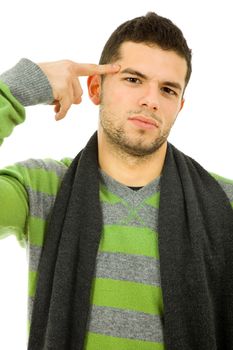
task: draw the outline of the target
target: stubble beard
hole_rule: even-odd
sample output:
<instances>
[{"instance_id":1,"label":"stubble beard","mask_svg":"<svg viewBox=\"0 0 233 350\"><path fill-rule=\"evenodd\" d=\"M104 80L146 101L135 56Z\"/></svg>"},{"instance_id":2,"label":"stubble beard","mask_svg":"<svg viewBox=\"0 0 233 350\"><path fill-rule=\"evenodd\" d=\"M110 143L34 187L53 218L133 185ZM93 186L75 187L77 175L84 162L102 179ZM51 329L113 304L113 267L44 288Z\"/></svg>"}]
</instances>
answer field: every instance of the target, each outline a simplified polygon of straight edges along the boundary
<instances>
[{"instance_id":1,"label":"stubble beard","mask_svg":"<svg viewBox=\"0 0 233 350\"><path fill-rule=\"evenodd\" d=\"M154 140L150 143L145 144L146 130L140 129L138 131L139 136L132 140L130 139L122 126L114 126L112 120L112 119L116 120L116 116L112 113L108 111L105 111L104 107L101 103L100 108L100 124L106 137L108 141L116 150L119 153L126 156L127 155L136 158L140 158L140 159L149 157L160 149L162 145L166 142L171 129L172 125L164 130L160 132L159 136L156 136Z\"/></svg>"}]
</instances>

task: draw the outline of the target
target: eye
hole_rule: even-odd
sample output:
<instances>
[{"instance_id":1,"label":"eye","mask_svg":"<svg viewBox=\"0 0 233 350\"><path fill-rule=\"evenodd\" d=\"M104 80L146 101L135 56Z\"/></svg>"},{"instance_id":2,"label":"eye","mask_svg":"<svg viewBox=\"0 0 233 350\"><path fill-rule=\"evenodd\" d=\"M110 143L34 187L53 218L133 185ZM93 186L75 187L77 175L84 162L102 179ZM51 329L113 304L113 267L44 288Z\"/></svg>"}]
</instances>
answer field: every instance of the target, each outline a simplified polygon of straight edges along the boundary
<instances>
[{"instance_id":1,"label":"eye","mask_svg":"<svg viewBox=\"0 0 233 350\"><path fill-rule=\"evenodd\" d=\"M163 87L162 90L164 92L167 94L176 96L178 94L176 92L168 87Z\"/></svg>"},{"instance_id":2,"label":"eye","mask_svg":"<svg viewBox=\"0 0 233 350\"><path fill-rule=\"evenodd\" d=\"M141 80L137 78L133 77L129 77L125 78L126 81L133 84L141 84Z\"/></svg>"}]
</instances>

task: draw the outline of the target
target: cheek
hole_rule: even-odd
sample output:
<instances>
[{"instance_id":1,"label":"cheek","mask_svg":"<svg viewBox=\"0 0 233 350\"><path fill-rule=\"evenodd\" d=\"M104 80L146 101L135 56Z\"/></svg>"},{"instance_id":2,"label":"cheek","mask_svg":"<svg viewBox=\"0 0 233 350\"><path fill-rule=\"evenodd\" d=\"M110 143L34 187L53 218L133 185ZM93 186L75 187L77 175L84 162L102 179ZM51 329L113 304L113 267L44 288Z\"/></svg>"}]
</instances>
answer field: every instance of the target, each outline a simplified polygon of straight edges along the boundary
<instances>
[{"instance_id":1,"label":"cheek","mask_svg":"<svg viewBox=\"0 0 233 350\"><path fill-rule=\"evenodd\" d=\"M163 110L165 118L169 123L172 123L176 118L180 108L178 104L173 101L169 102L171 103L165 103L163 107Z\"/></svg>"},{"instance_id":2,"label":"cheek","mask_svg":"<svg viewBox=\"0 0 233 350\"><path fill-rule=\"evenodd\" d=\"M105 95L103 99L103 103L105 110L107 110L112 114L116 115L120 118L127 113L128 109L129 110L132 103L131 102L129 97L130 96L125 93L114 91L113 93L109 93L106 97Z\"/></svg>"},{"instance_id":3,"label":"cheek","mask_svg":"<svg viewBox=\"0 0 233 350\"><path fill-rule=\"evenodd\" d=\"M108 93L104 93L102 96L102 103L103 103L105 107L109 108L113 108L115 109L121 100L121 98L120 94L114 91L108 91Z\"/></svg>"}]
</instances>

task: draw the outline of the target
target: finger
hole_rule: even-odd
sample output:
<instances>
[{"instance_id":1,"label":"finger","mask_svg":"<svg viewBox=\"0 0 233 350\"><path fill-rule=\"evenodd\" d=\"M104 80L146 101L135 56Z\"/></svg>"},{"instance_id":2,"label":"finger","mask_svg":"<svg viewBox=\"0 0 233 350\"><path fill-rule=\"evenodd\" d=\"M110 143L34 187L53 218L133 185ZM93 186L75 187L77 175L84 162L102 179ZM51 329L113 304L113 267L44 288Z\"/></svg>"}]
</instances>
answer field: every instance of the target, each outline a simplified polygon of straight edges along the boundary
<instances>
[{"instance_id":1,"label":"finger","mask_svg":"<svg viewBox=\"0 0 233 350\"><path fill-rule=\"evenodd\" d=\"M106 64L102 65L92 64L82 64L74 63L74 68L77 75L78 76L89 76L97 74L101 75L106 74L112 74L118 72L120 68L120 65L116 64Z\"/></svg>"},{"instance_id":2,"label":"finger","mask_svg":"<svg viewBox=\"0 0 233 350\"><path fill-rule=\"evenodd\" d=\"M60 105L59 101L55 101L54 104L55 105L54 108L55 113L58 113L60 109Z\"/></svg>"},{"instance_id":3,"label":"finger","mask_svg":"<svg viewBox=\"0 0 233 350\"><path fill-rule=\"evenodd\" d=\"M60 112L56 113L55 118L57 121L63 119L66 115L68 111L72 104L72 101L70 97L68 96L65 97L59 101L60 107L59 111Z\"/></svg>"}]
</instances>

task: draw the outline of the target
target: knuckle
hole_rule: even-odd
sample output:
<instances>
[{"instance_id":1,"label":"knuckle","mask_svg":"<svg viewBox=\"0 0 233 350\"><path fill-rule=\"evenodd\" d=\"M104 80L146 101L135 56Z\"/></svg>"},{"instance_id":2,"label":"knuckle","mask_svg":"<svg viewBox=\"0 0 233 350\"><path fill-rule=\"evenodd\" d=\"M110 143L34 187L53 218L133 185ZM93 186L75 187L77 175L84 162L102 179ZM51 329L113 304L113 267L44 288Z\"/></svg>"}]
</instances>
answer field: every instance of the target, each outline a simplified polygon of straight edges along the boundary
<instances>
[{"instance_id":1,"label":"knuckle","mask_svg":"<svg viewBox=\"0 0 233 350\"><path fill-rule=\"evenodd\" d=\"M75 97L73 102L74 104L78 104L81 103L82 100L81 95L76 97Z\"/></svg>"},{"instance_id":2,"label":"knuckle","mask_svg":"<svg viewBox=\"0 0 233 350\"><path fill-rule=\"evenodd\" d=\"M66 79L67 77L67 79L71 77L71 75L73 75L74 70L73 65L73 61L69 60L63 60L62 63L63 74Z\"/></svg>"},{"instance_id":3,"label":"knuckle","mask_svg":"<svg viewBox=\"0 0 233 350\"><path fill-rule=\"evenodd\" d=\"M66 59L62 61L64 65L66 65L68 67L74 62L70 61L72 60Z\"/></svg>"}]
</instances>

